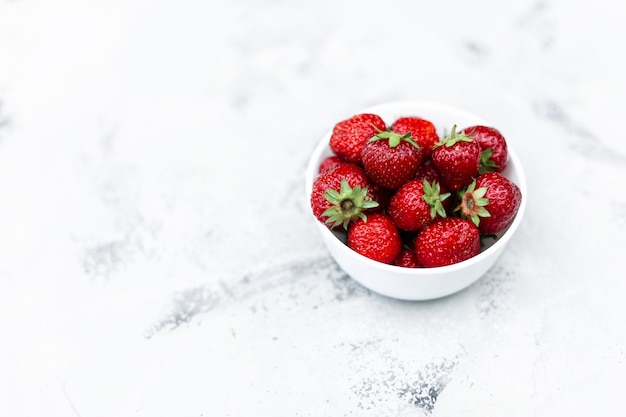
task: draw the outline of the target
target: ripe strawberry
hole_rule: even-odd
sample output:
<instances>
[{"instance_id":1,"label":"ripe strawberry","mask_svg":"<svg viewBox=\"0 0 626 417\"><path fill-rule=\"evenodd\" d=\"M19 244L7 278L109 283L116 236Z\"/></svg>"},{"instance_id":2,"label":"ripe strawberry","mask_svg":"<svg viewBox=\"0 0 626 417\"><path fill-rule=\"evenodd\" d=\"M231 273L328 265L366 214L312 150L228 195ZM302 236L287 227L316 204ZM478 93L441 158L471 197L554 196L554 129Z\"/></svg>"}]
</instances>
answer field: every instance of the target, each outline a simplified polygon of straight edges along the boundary
<instances>
[{"instance_id":1,"label":"ripe strawberry","mask_svg":"<svg viewBox=\"0 0 626 417\"><path fill-rule=\"evenodd\" d=\"M437 133L436 128L432 122L418 117L400 117L392 123L390 130L401 135L411 133L411 137L422 149L425 157L429 157L435 144L440 140Z\"/></svg>"},{"instance_id":2,"label":"ripe strawberry","mask_svg":"<svg viewBox=\"0 0 626 417\"><path fill-rule=\"evenodd\" d=\"M388 131L381 131L367 141L362 150L361 159L366 173L372 182L389 189L397 189L404 183L413 178L417 170L423 161L424 157L422 149L410 138L410 134L400 135L396 133Z\"/></svg>"},{"instance_id":3,"label":"ripe strawberry","mask_svg":"<svg viewBox=\"0 0 626 417\"><path fill-rule=\"evenodd\" d=\"M354 163L361 163L361 151L366 141L377 133L386 129L386 124L380 116L368 113L353 116L336 124L333 129L329 142L329 146L334 153L345 160Z\"/></svg>"},{"instance_id":4,"label":"ripe strawberry","mask_svg":"<svg viewBox=\"0 0 626 417\"><path fill-rule=\"evenodd\" d=\"M396 192L391 199L388 209L389 215L398 228L407 231L417 231L431 222L437 217L446 217L446 212L442 203L451 194L447 193L442 194L438 182L429 183L427 180L416 179L403 184Z\"/></svg>"},{"instance_id":5,"label":"ripe strawberry","mask_svg":"<svg viewBox=\"0 0 626 417\"><path fill-rule=\"evenodd\" d=\"M335 155L331 155L323 159L318 169L318 173L320 174L330 169L335 167L336 165L344 163L348 163L346 161Z\"/></svg>"},{"instance_id":6,"label":"ripe strawberry","mask_svg":"<svg viewBox=\"0 0 626 417\"><path fill-rule=\"evenodd\" d=\"M378 206L367 211L369 212L381 212L386 211L389 205L390 200L394 193L394 190L391 190L370 182L370 184L368 187L368 195L370 200L378 202Z\"/></svg>"},{"instance_id":7,"label":"ripe strawberry","mask_svg":"<svg viewBox=\"0 0 626 417\"><path fill-rule=\"evenodd\" d=\"M403 245L399 254L393 263L394 265L409 268L420 268L421 266L417 260L416 254L414 249Z\"/></svg>"},{"instance_id":8,"label":"ripe strawberry","mask_svg":"<svg viewBox=\"0 0 626 417\"><path fill-rule=\"evenodd\" d=\"M314 181L310 198L310 203L313 213L318 220L332 228L342 225L346 230L350 222L359 218L364 219L366 210L377 207L378 203L374 201L368 191L369 182L363 170L359 166L348 163L343 163L320 174Z\"/></svg>"},{"instance_id":9,"label":"ripe strawberry","mask_svg":"<svg viewBox=\"0 0 626 417\"><path fill-rule=\"evenodd\" d=\"M417 236L415 242L415 249L418 262L425 267L436 267L454 264L468 259L478 254L480 250L480 236L478 228L469 220L456 217L449 217L437 220L424 227Z\"/></svg>"},{"instance_id":10,"label":"ripe strawberry","mask_svg":"<svg viewBox=\"0 0 626 417\"><path fill-rule=\"evenodd\" d=\"M347 243L349 247L358 253L369 258L383 263L390 264L394 262L401 250L402 244L398 231L396 227L388 216L381 213L373 213L368 216L366 220L360 218L353 222L348 230Z\"/></svg>"},{"instance_id":11,"label":"ripe strawberry","mask_svg":"<svg viewBox=\"0 0 626 417\"><path fill-rule=\"evenodd\" d=\"M489 172L502 172L505 168L507 164L508 152L506 140L502 134L495 128L481 125L478 125L465 128L462 132L476 141L482 149L480 173Z\"/></svg>"},{"instance_id":12,"label":"ripe strawberry","mask_svg":"<svg viewBox=\"0 0 626 417\"><path fill-rule=\"evenodd\" d=\"M513 220L519 208L522 196L518 186L498 172L489 172L480 175L462 194L461 203L459 207L462 216L470 220L477 225L482 234L495 234L506 228Z\"/></svg>"},{"instance_id":13,"label":"ripe strawberry","mask_svg":"<svg viewBox=\"0 0 626 417\"><path fill-rule=\"evenodd\" d=\"M479 174L481 151L480 147L476 141L464 134L455 132L457 126L453 126L451 134L438 143L433 151L432 158L432 163L439 173L443 182L451 190L456 191L468 185Z\"/></svg>"},{"instance_id":14,"label":"ripe strawberry","mask_svg":"<svg viewBox=\"0 0 626 417\"><path fill-rule=\"evenodd\" d=\"M438 172L434 167L430 158L422 163L416 172L415 179L425 179L431 182L436 181L441 183L441 178Z\"/></svg>"}]
</instances>

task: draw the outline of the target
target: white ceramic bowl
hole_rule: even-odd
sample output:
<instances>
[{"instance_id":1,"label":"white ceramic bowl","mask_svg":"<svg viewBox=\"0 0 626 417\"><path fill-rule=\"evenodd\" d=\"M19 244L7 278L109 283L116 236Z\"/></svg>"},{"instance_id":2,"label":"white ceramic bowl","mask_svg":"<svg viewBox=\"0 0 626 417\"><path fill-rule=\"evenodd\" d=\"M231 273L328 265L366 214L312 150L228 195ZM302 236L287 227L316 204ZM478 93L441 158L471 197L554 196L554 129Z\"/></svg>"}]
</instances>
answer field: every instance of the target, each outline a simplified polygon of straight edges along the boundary
<instances>
[{"instance_id":1,"label":"white ceramic bowl","mask_svg":"<svg viewBox=\"0 0 626 417\"><path fill-rule=\"evenodd\" d=\"M338 264L354 279L366 287L376 292L389 297L407 300L427 300L446 296L461 290L478 280L496 261L517 229L524 216L527 196L526 180L521 163L512 146L510 138L503 132L507 140L509 159L504 175L519 186L522 196L522 201L514 221L490 246L486 247L475 257L453 265L433 268L405 268L381 263L360 255L347 247L344 241L345 234L333 232L315 218L311 211L311 218L316 224L329 251ZM355 111L353 114L368 112L378 114L389 125L396 119L403 116L416 116L429 120L436 126L440 137L449 132L455 123L459 129L477 124L498 127L466 111L446 105L419 101L399 101L386 103ZM332 154L328 145L332 128L321 139L314 151L308 165L306 175L306 197L310 197L313 182L318 173L318 166L324 158Z\"/></svg>"}]
</instances>

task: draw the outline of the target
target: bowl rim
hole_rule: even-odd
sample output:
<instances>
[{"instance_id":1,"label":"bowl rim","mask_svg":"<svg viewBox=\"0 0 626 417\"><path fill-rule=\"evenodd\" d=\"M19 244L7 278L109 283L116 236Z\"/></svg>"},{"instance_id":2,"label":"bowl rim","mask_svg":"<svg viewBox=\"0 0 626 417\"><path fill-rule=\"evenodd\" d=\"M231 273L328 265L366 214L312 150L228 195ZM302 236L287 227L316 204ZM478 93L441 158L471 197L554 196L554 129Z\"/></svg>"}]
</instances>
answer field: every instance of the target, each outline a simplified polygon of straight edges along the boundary
<instances>
[{"instance_id":1,"label":"bowl rim","mask_svg":"<svg viewBox=\"0 0 626 417\"><path fill-rule=\"evenodd\" d=\"M366 257L351 249L333 234L331 230L317 219L309 209L309 216L313 219L325 240L329 241L346 255L367 266L385 271L408 276L422 277L448 273L460 270L481 262L499 251L505 246L518 228L524 216L527 202L527 185L525 173L520 158L507 138L507 147L509 162L513 166L517 178L515 184L519 187L522 197L518 211L512 223L504 230L499 238L491 245L473 257L455 264L437 267L419 268L408 268L376 261ZM475 120L475 124L491 126L489 122L474 114L451 105L435 102L416 100L400 100L382 103L364 108L352 114L382 112L388 107L405 107L426 108L442 112L451 112L461 115L466 118ZM318 142L309 160L306 170L305 182L307 201L309 201L313 182L317 175L321 155L329 148L328 142L332 133L332 127ZM385 119L384 115L380 116Z\"/></svg>"}]
</instances>

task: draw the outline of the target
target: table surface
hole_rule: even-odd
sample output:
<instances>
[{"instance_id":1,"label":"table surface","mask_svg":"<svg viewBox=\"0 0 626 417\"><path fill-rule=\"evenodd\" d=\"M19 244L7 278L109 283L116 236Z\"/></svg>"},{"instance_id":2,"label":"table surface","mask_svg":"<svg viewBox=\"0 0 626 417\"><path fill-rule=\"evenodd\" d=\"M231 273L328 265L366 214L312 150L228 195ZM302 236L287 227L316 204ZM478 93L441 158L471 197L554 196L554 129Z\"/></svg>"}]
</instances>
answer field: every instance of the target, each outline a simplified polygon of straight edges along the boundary
<instances>
[{"instance_id":1,"label":"table surface","mask_svg":"<svg viewBox=\"0 0 626 417\"><path fill-rule=\"evenodd\" d=\"M623 411L622 389L626 384L626 281L623 273L626 225L626 144L622 125L626 108L623 46L626 5L617 2L523 1L360 2L345 0L295 1L156 1L138 0L50 1L3 0L0 9L0 412L12 416L534 416L614 416ZM303 175L315 143L334 123L367 106L402 99L434 101L467 109L500 129L525 163L529 192L525 219L499 261L475 284L451 297L425 302L398 301L375 294L352 280L331 259L310 216Z\"/></svg>"}]
</instances>

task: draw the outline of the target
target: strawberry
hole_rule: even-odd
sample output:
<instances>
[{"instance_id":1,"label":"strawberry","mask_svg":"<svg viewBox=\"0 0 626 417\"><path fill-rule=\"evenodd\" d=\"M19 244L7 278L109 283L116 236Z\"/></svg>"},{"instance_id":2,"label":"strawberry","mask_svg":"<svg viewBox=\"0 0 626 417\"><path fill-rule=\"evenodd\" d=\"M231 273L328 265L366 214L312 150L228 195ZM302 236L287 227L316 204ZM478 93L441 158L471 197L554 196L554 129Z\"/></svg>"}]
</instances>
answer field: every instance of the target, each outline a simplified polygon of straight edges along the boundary
<instances>
[{"instance_id":1,"label":"strawberry","mask_svg":"<svg viewBox=\"0 0 626 417\"><path fill-rule=\"evenodd\" d=\"M456 134L456 124L452 129L450 136L437 143L433 151L432 158L432 162L435 168L439 173L444 184L451 190L456 191L468 185L479 173L480 165L481 149L477 142L468 136L462 133Z\"/></svg>"},{"instance_id":2,"label":"strawberry","mask_svg":"<svg viewBox=\"0 0 626 417\"><path fill-rule=\"evenodd\" d=\"M409 268L417 268L422 267L417 260L416 254L414 249L403 245L399 254L393 263L394 265Z\"/></svg>"},{"instance_id":3,"label":"strawberry","mask_svg":"<svg viewBox=\"0 0 626 417\"><path fill-rule=\"evenodd\" d=\"M422 148L425 157L429 157L435 144L440 140L435 127L433 123L425 119L417 117L400 117L391 124L390 130L401 135L411 133L411 138Z\"/></svg>"},{"instance_id":4,"label":"strawberry","mask_svg":"<svg viewBox=\"0 0 626 417\"><path fill-rule=\"evenodd\" d=\"M388 213L398 228L407 231L417 231L432 221L437 217L446 217L446 213L442 201L449 197L449 193L441 193L439 182L430 183L426 180L416 179L403 184L396 192L391 199L388 209Z\"/></svg>"},{"instance_id":5,"label":"strawberry","mask_svg":"<svg viewBox=\"0 0 626 417\"><path fill-rule=\"evenodd\" d=\"M386 129L386 124L380 116L368 113L363 113L351 117L336 124L333 129L329 142L329 146L334 153L345 160L354 163L361 163L361 151L365 143L369 138Z\"/></svg>"},{"instance_id":6,"label":"strawberry","mask_svg":"<svg viewBox=\"0 0 626 417\"><path fill-rule=\"evenodd\" d=\"M368 187L368 195L370 199L378 203L378 207L373 208L367 211L374 211L379 212L386 211L388 207L390 200L394 193L394 190L391 190L370 182L370 184Z\"/></svg>"},{"instance_id":7,"label":"strawberry","mask_svg":"<svg viewBox=\"0 0 626 417\"><path fill-rule=\"evenodd\" d=\"M318 169L318 173L320 174L330 169L335 167L336 165L344 163L348 163L336 155L332 155L323 159Z\"/></svg>"},{"instance_id":8,"label":"strawberry","mask_svg":"<svg viewBox=\"0 0 626 417\"><path fill-rule=\"evenodd\" d=\"M507 144L503 135L496 128L481 125L477 125L466 128L461 132L472 138L478 143L482 150L481 159L481 164L480 173L489 172L502 172L505 168L507 164L508 154Z\"/></svg>"},{"instance_id":9,"label":"strawberry","mask_svg":"<svg viewBox=\"0 0 626 417\"><path fill-rule=\"evenodd\" d=\"M441 182L440 176L438 172L434 167L430 158L422 163L418 169L415 176L416 179L426 179L430 182L436 181Z\"/></svg>"},{"instance_id":10,"label":"strawberry","mask_svg":"<svg viewBox=\"0 0 626 417\"><path fill-rule=\"evenodd\" d=\"M403 135L388 131L380 131L366 142L362 150L361 158L364 169L371 181L383 187L390 189L397 189L404 183L413 178L417 170L425 158L422 149L410 137L410 133Z\"/></svg>"},{"instance_id":11,"label":"strawberry","mask_svg":"<svg viewBox=\"0 0 626 417\"><path fill-rule=\"evenodd\" d=\"M480 250L480 234L478 229L471 221L457 217L449 217L436 220L423 228L418 234L415 241L415 249L418 262L425 267L436 267L454 264L468 259L478 254Z\"/></svg>"},{"instance_id":12,"label":"strawberry","mask_svg":"<svg viewBox=\"0 0 626 417\"><path fill-rule=\"evenodd\" d=\"M462 217L469 219L477 226L482 234L496 234L509 226L518 210L521 202L521 193L518 186L498 172L488 172L481 175L462 192L461 202L458 208Z\"/></svg>"},{"instance_id":13,"label":"strawberry","mask_svg":"<svg viewBox=\"0 0 626 417\"><path fill-rule=\"evenodd\" d=\"M369 182L362 168L354 164L342 163L318 175L314 181L310 198L310 203L313 213L318 220L332 228L342 225L347 229L349 223L359 218L365 219L365 211L377 207L378 203L374 201L368 191Z\"/></svg>"},{"instance_id":14,"label":"strawberry","mask_svg":"<svg viewBox=\"0 0 626 417\"><path fill-rule=\"evenodd\" d=\"M349 247L358 253L369 258L383 263L390 264L394 262L401 250L402 244L397 228L392 221L387 215L380 213L372 213L365 219L360 218L352 223L348 230L347 243Z\"/></svg>"}]
</instances>

